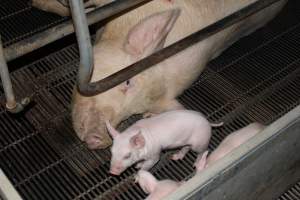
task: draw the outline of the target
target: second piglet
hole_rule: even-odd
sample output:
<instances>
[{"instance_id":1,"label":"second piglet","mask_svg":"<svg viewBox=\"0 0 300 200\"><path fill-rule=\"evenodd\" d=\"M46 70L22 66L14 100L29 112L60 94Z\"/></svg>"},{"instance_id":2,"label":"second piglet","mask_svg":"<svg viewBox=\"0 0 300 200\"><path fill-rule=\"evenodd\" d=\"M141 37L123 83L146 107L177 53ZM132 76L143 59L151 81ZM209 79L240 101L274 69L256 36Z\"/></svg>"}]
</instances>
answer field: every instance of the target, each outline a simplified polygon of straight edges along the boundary
<instances>
[{"instance_id":1,"label":"second piglet","mask_svg":"<svg viewBox=\"0 0 300 200\"><path fill-rule=\"evenodd\" d=\"M135 178L135 181L139 183L140 187L142 188L145 193L149 194L145 200L160 200L164 198L171 193L177 189L183 182L177 182L169 179L160 181L155 178L152 174L146 171L140 170L137 174Z\"/></svg>"},{"instance_id":2,"label":"second piglet","mask_svg":"<svg viewBox=\"0 0 300 200\"><path fill-rule=\"evenodd\" d=\"M257 123L252 123L234 132L227 136L213 152L207 158L208 152L209 151L207 151L200 156L198 158L195 164L196 168L197 168L197 172L199 172L206 168L210 166L217 161L225 156L233 150L239 146L264 129L264 125Z\"/></svg>"},{"instance_id":3,"label":"second piglet","mask_svg":"<svg viewBox=\"0 0 300 200\"><path fill-rule=\"evenodd\" d=\"M113 144L111 149L112 155L110 173L117 175L121 174L126 169L133 164L140 161L136 167L145 170L149 169L160 159L160 152L164 149L169 149L183 147L180 151L173 155L173 159L182 159L189 149L191 149L200 154L206 150L211 136L211 124L207 120L201 113L189 110L177 110L163 113L150 118L140 120L128 128L121 134L111 126L107 120L106 124L108 130L113 139ZM213 124L212 126L219 126Z\"/></svg>"}]
</instances>

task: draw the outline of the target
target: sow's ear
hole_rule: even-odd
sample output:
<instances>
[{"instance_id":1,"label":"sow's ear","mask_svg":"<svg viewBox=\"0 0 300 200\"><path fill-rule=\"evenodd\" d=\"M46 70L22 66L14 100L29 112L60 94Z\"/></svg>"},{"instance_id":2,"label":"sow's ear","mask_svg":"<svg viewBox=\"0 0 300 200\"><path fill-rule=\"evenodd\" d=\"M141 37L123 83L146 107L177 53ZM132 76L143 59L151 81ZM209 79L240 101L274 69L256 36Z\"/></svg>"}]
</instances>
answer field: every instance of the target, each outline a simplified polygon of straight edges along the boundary
<instances>
[{"instance_id":1,"label":"sow's ear","mask_svg":"<svg viewBox=\"0 0 300 200\"><path fill-rule=\"evenodd\" d=\"M144 147L145 145L145 139L140 130L138 133L130 138L130 143L133 148L139 149Z\"/></svg>"},{"instance_id":2,"label":"sow's ear","mask_svg":"<svg viewBox=\"0 0 300 200\"><path fill-rule=\"evenodd\" d=\"M180 14L180 9L174 9L154 14L144 19L130 30L127 36L127 40L125 42L124 47L126 52L133 56L137 57L146 56L163 47L166 38L168 34L172 29L176 21Z\"/></svg>"},{"instance_id":3,"label":"sow's ear","mask_svg":"<svg viewBox=\"0 0 300 200\"><path fill-rule=\"evenodd\" d=\"M105 122L107 129L109 133L112 137L113 139L119 135L120 133L114 128L113 127L107 119Z\"/></svg>"}]
</instances>

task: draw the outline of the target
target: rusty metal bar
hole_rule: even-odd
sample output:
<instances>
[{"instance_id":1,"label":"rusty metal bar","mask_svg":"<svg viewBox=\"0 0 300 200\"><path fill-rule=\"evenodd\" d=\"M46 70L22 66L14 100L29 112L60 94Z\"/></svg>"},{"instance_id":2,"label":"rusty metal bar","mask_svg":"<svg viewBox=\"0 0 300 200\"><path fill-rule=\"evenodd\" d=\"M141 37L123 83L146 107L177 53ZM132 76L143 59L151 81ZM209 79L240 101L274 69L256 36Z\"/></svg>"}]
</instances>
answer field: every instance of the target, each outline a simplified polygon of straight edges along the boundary
<instances>
[{"instance_id":1,"label":"rusty metal bar","mask_svg":"<svg viewBox=\"0 0 300 200\"><path fill-rule=\"evenodd\" d=\"M3 51L1 39L1 35L0 37L0 74L3 87L6 99L6 107L9 112L14 113L18 113L22 111L27 104L29 104L30 100L28 97L24 98L20 103L16 101L11 81L10 76L6 62L6 61L3 55Z\"/></svg>"},{"instance_id":2,"label":"rusty metal bar","mask_svg":"<svg viewBox=\"0 0 300 200\"><path fill-rule=\"evenodd\" d=\"M160 62L191 46L232 25L269 6L274 3L280 0L260 0L234 13L199 31L149 56L143 59L138 62L131 65L99 81L90 83L90 79L93 66L87 64L92 62L90 61L85 63L81 62L78 79L78 89L81 94L87 96L93 96L100 93L104 92L111 88L116 86L143 71ZM81 29L87 29L87 27L79 27L79 24L76 29L77 37L84 38L84 35L79 35L83 33ZM84 11L79 12L73 12L72 15L76 15L77 18L85 18ZM79 49L82 53L90 51L87 49ZM86 58L81 57L81 60ZM79 9L83 10L83 7ZM78 39L79 42L82 39ZM93 56L89 56L90 59Z\"/></svg>"},{"instance_id":3,"label":"rusty metal bar","mask_svg":"<svg viewBox=\"0 0 300 200\"><path fill-rule=\"evenodd\" d=\"M72 20L67 21L62 23L51 28L26 39L9 46L4 49L4 55L6 60L9 61L24 55L30 52L46 45L73 33L74 31ZM105 19L113 16L121 12L132 9L145 3L149 2L151 0L124 0L120 1L116 1L95 9L87 14L87 20L89 25L96 23Z\"/></svg>"}]
</instances>

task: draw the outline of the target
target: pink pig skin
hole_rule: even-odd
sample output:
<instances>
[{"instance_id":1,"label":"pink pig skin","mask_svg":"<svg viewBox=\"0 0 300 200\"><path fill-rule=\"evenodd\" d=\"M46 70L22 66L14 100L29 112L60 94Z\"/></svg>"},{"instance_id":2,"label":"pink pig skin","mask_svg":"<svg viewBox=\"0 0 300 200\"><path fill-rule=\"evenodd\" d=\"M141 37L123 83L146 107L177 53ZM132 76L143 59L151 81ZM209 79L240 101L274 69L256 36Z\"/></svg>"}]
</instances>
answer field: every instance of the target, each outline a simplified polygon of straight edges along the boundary
<instances>
[{"instance_id":1,"label":"pink pig skin","mask_svg":"<svg viewBox=\"0 0 300 200\"><path fill-rule=\"evenodd\" d=\"M211 59L215 58L236 41L261 27L273 18L281 9L288 0L282 0L239 22L169 58L144 71L103 93L90 97L82 95L75 88L72 103L72 118L74 129L81 140L86 141L89 148L96 149L103 149L111 145L111 140L105 128L105 121L109 120L114 128L122 121L134 114L152 113L157 114L168 111L181 109L182 107L176 98L186 90L199 76ZM148 56L199 30L204 28L238 10L259 0L154 0L115 18L106 25L101 36L94 47L94 67L91 81L95 82L107 77Z\"/></svg>"},{"instance_id":2,"label":"pink pig skin","mask_svg":"<svg viewBox=\"0 0 300 200\"><path fill-rule=\"evenodd\" d=\"M120 135L107 121L107 128L113 138L113 145L111 149L112 152L111 167L110 173L117 175L121 174L124 170L136 162L141 161L136 167L146 170L150 169L159 159L160 153L163 149L171 149L179 147L183 147L180 151L173 155L173 160L182 159L189 149L191 149L200 154L206 150L211 136L211 126L218 126L220 125L210 124L202 114L195 111L187 110L177 110L163 113L150 118L140 120L127 129Z\"/></svg>"},{"instance_id":3,"label":"pink pig skin","mask_svg":"<svg viewBox=\"0 0 300 200\"><path fill-rule=\"evenodd\" d=\"M264 129L264 125L257 123L252 123L234 132L227 136L213 152L207 158L208 152L209 151L207 151L200 156L199 155L195 165L197 169L197 172L201 172L204 169L210 166L218 160L222 158L236 148Z\"/></svg>"},{"instance_id":4,"label":"pink pig skin","mask_svg":"<svg viewBox=\"0 0 300 200\"><path fill-rule=\"evenodd\" d=\"M136 182L138 182L140 186L143 190L145 193L149 194L146 199L147 200L160 200L162 199L177 189L182 183L183 182L178 182L170 180L165 180L159 181L150 173L146 171L142 170L140 170L137 175L136 178Z\"/></svg>"}]
</instances>

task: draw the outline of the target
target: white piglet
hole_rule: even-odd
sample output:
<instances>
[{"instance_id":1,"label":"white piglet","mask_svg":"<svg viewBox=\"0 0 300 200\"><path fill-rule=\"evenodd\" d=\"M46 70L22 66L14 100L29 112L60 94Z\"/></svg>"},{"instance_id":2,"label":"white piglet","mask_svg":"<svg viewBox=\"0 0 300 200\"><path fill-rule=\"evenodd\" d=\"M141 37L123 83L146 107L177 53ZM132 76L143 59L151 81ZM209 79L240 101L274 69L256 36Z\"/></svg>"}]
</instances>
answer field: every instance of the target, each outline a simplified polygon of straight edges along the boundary
<instances>
[{"instance_id":1,"label":"white piglet","mask_svg":"<svg viewBox=\"0 0 300 200\"><path fill-rule=\"evenodd\" d=\"M197 172L201 172L204 169L210 166L217 161L225 156L233 150L239 146L244 143L255 135L260 132L264 129L264 125L257 123L252 123L234 132L227 136L213 152L207 158L208 152L209 151L207 151L200 156L198 158L195 164L196 168L197 168Z\"/></svg>"},{"instance_id":2,"label":"white piglet","mask_svg":"<svg viewBox=\"0 0 300 200\"><path fill-rule=\"evenodd\" d=\"M128 167L137 162L143 161L137 164L137 168L140 168L146 170L150 169L160 158L160 152L164 149L171 149L180 147L184 147L180 151L174 154L172 158L175 160L182 159L189 149L191 149L200 154L206 150L211 136L211 126L220 126L215 124L210 124L206 118L202 114L195 111L187 110L177 110L163 113L150 118L140 120L128 128L121 134L111 126L109 122L106 122L108 130L113 139L113 144L111 149L112 155L110 173L117 175L121 174Z\"/></svg>"},{"instance_id":3,"label":"white piglet","mask_svg":"<svg viewBox=\"0 0 300 200\"><path fill-rule=\"evenodd\" d=\"M152 174L146 171L142 170L140 170L137 174L135 178L135 181L139 183L140 186L146 194L149 194L146 199L147 200L158 200L162 199L177 189L182 183L183 182L178 182L170 180L162 180L160 181L155 178Z\"/></svg>"}]
</instances>

